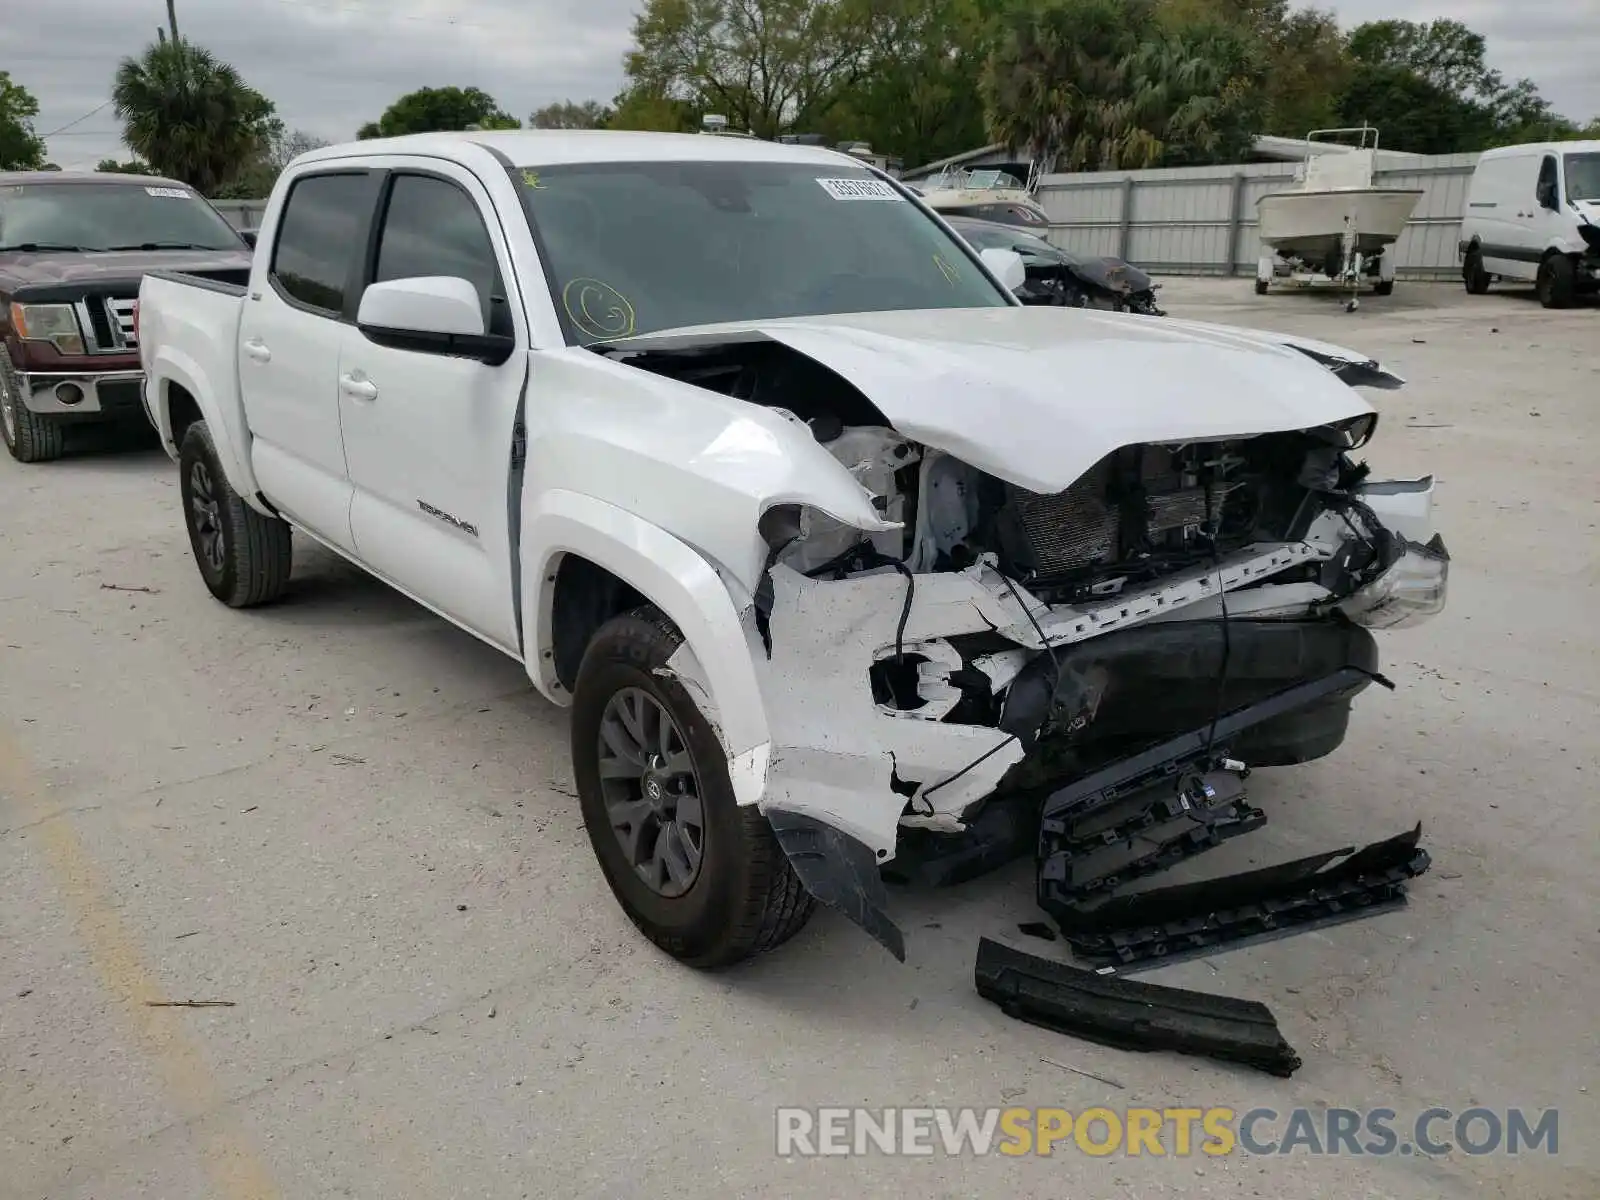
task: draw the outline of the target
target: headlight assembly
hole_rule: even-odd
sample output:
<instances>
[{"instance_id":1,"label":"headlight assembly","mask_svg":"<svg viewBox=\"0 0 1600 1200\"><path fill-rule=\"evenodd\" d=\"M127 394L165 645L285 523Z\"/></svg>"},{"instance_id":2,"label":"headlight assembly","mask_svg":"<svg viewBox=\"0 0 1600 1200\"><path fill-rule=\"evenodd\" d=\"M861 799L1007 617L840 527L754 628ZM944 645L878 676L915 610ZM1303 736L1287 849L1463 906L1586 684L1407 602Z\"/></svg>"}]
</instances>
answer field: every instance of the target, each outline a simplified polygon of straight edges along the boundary
<instances>
[{"instance_id":1,"label":"headlight assembly","mask_svg":"<svg viewBox=\"0 0 1600 1200\"><path fill-rule=\"evenodd\" d=\"M25 340L50 342L61 353L67 355L82 355L85 351L84 341L73 307L68 304L31 304L13 303L10 307L11 324L19 337Z\"/></svg>"}]
</instances>

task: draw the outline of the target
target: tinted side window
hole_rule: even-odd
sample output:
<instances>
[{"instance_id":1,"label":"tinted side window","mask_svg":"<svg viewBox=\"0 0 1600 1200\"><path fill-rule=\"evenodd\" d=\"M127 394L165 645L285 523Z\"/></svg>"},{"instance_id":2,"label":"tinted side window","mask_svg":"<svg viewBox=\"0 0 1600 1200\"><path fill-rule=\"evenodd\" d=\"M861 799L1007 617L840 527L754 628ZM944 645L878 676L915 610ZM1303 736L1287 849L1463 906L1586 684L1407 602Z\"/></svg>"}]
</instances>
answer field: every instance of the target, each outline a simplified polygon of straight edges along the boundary
<instances>
[{"instance_id":1,"label":"tinted side window","mask_svg":"<svg viewBox=\"0 0 1600 1200\"><path fill-rule=\"evenodd\" d=\"M291 299L335 315L342 312L353 267L363 253L379 177L365 172L308 176L294 182L278 230L270 276Z\"/></svg>"},{"instance_id":2,"label":"tinted side window","mask_svg":"<svg viewBox=\"0 0 1600 1200\"><path fill-rule=\"evenodd\" d=\"M373 282L425 276L449 276L467 279L478 290L487 330L510 334L509 312L492 243L477 206L469 194L451 182L428 176L398 175L394 178L381 234Z\"/></svg>"}]
</instances>

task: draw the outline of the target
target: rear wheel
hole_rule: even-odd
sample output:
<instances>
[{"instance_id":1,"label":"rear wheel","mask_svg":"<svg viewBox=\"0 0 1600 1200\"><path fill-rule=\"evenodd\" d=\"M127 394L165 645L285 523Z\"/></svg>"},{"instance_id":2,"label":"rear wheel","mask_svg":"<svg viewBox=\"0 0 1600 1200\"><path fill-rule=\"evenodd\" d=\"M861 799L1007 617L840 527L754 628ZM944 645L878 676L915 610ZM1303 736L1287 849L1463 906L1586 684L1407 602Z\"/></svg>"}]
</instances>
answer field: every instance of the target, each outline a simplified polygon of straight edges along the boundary
<instances>
[{"instance_id":1,"label":"rear wheel","mask_svg":"<svg viewBox=\"0 0 1600 1200\"><path fill-rule=\"evenodd\" d=\"M1491 282L1490 277L1484 266L1481 251L1475 245L1467 253L1463 266L1463 280L1468 294L1479 295L1486 294Z\"/></svg>"},{"instance_id":2,"label":"rear wheel","mask_svg":"<svg viewBox=\"0 0 1600 1200\"><path fill-rule=\"evenodd\" d=\"M1255 282L1255 294L1259 296L1268 294L1270 285L1268 281L1257 279Z\"/></svg>"},{"instance_id":3,"label":"rear wheel","mask_svg":"<svg viewBox=\"0 0 1600 1200\"><path fill-rule=\"evenodd\" d=\"M1374 287L1374 294L1380 296L1388 296L1392 294L1394 289L1394 280L1379 280Z\"/></svg>"},{"instance_id":4,"label":"rear wheel","mask_svg":"<svg viewBox=\"0 0 1600 1200\"><path fill-rule=\"evenodd\" d=\"M244 503L226 480L206 423L202 419L188 426L179 451L180 491L194 559L210 592L229 607L249 607L276 600L286 587L292 563L291 529L285 521L264 515Z\"/></svg>"},{"instance_id":5,"label":"rear wheel","mask_svg":"<svg viewBox=\"0 0 1600 1200\"><path fill-rule=\"evenodd\" d=\"M4 348L0 346L0 438L13 458L22 463L35 463L58 459L64 451L64 431L60 423L43 414L34 413L24 404L21 382Z\"/></svg>"},{"instance_id":6,"label":"rear wheel","mask_svg":"<svg viewBox=\"0 0 1600 1200\"><path fill-rule=\"evenodd\" d=\"M1536 290L1542 306L1549 309L1562 309L1570 307L1574 299L1576 284L1575 273L1572 261L1564 255L1552 254L1544 259L1539 268L1536 281Z\"/></svg>"},{"instance_id":7,"label":"rear wheel","mask_svg":"<svg viewBox=\"0 0 1600 1200\"><path fill-rule=\"evenodd\" d=\"M815 907L764 817L755 808L736 804L721 742L686 690L662 669L683 640L674 626L657 610L646 608L611 620L596 633L585 654L575 686L571 728L573 764L584 822L594 851L613 894L634 924L663 950L690 965L705 968L725 966L785 942L804 926Z\"/></svg>"}]
</instances>

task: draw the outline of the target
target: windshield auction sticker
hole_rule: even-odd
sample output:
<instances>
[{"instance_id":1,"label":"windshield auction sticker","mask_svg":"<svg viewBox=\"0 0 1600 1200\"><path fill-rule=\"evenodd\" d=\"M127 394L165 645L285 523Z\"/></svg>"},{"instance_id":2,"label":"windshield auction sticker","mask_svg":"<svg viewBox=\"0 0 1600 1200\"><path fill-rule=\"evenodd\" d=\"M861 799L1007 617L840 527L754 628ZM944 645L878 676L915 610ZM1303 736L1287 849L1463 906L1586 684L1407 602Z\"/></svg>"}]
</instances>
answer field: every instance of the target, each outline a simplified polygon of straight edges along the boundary
<instances>
[{"instance_id":1,"label":"windshield auction sticker","mask_svg":"<svg viewBox=\"0 0 1600 1200\"><path fill-rule=\"evenodd\" d=\"M904 197L886 182L877 179L817 178L816 182L836 200L880 200L903 201Z\"/></svg>"},{"instance_id":2,"label":"windshield auction sticker","mask_svg":"<svg viewBox=\"0 0 1600 1200\"><path fill-rule=\"evenodd\" d=\"M147 187L143 190L149 195L155 197L190 199L190 193L182 189L165 187Z\"/></svg>"}]
</instances>

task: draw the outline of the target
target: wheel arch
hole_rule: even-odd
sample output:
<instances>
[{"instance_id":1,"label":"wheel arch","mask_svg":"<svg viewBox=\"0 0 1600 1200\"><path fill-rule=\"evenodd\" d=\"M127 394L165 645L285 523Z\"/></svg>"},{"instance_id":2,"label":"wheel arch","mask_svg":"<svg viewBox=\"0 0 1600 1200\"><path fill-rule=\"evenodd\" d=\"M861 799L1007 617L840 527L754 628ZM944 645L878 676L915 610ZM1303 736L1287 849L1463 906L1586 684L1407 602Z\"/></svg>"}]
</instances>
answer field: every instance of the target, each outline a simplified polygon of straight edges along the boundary
<instances>
[{"instance_id":1,"label":"wheel arch","mask_svg":"<svg viewBox=\"0 0 1600 1200\"><path fill-rule=\"evenodd\" d=\"M275 515L261 505L258 485L248 457L242 410L236 403L237 419L231 421L215 398L219 387L202 365L170 347L163 347L148 369L146 385L149 414L167 453L176 461L184 431L197 420L206 421L219 461L232 488L247 504L269 515Z\"/></svg>"},{"instance_id":2,"label":"wheel arch","mask_svg":"<svg viewBox=\"0 0 1600 1200\"><path fill-rule=\"evenodd\" d=\"M546 491L527 500L521 533L524 628L532 633L525 655L526 669L539 691L559 706L570 705L577 664L593 633L609 618L644 604L654 605L672 621L684 638L683 658L674 657L718 732L727 760L738 803L755 804L764 792L772 739L739 604L712 563L685 542L640 517L601 500L567 491Z\"/></svg>"}]
</instances>

